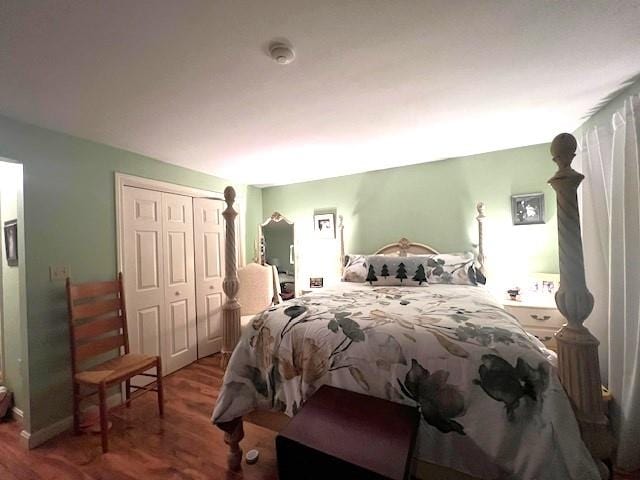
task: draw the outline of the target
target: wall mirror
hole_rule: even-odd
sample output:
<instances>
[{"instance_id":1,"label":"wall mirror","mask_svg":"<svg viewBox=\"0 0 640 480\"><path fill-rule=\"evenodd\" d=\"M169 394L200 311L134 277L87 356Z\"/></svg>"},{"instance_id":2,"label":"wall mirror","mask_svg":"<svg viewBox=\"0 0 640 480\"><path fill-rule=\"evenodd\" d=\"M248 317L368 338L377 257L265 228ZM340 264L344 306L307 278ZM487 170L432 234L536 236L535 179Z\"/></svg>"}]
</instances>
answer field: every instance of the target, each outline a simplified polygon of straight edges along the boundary
<instances>
[{"instance_id":1,"label":"wall mirror","mask_svg":"<svg viewBox=\"0 0 640 480\"><path fill-rule=\"evenodd\" d=\"M295 281L294 223L279 213L279 212L275 212L260 225L260 233L259 258L261 264L273 265L277 269L283 300L287 300L295 297L296 286Z\"/></svg>"}]
</instances>

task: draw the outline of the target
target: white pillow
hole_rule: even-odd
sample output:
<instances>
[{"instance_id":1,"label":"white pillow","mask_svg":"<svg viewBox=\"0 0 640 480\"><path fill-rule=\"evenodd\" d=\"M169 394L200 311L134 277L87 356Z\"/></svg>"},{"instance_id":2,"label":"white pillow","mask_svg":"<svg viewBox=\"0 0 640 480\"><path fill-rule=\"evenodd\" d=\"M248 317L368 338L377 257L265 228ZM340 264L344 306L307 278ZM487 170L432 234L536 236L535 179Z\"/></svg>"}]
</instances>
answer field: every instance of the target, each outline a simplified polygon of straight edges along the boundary
<instances>
[{"instance_id":1,"label":"white pillow","mask_svg":"<svg viewBox=\"0 0 640 480\"><path fill-rule=\"evenodd\" d=\"M347 255L347 262L343 271L342 277L342 281L358 283L364 283L367 273L366 256L362 255Z\"/></svg>"},{"instance_id":2,"label":"white pillow","mask_svg":"<svg viewBox=\"0 0 640 480\"><path fill-rule=\"evenodd\" d=\"M475 258L473 252L464 252L466 253L446 254L431 255L427 263L428 267L428 283L441 284L478 285L480 279L474 267Z\"/></svg>"}]
</instances>

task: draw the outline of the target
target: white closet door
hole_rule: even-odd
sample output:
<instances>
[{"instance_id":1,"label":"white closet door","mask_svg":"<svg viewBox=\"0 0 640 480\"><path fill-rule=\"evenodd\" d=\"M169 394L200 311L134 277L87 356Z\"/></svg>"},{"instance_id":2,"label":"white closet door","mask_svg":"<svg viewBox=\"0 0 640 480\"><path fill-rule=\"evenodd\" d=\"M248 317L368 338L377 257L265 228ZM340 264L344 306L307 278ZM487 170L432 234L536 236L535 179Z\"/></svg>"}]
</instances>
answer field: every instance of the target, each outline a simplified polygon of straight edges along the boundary
<instances>
[{"instance_id":1,"label":"white closet door","mask_svg":"<svg viewBox=\"0 0 640 480\"><path fill-rule=\"evenodd\" d=\"M201 198L194 198L194 231L196 286L198 349L198 359L221 351L222 335L222 305L225 301L222 286L224 275L224 222L222 214L225 205L223 201Z\"/></svg>"},{"instance_id":2,"label":"white closet door","mask_svg":"<svg viewBox=\"0 0 640 480\"><path fill-rule=\"evenodd\" d=\"M161 343L161 331L165 314L165 297L163 260L162 193L153 191L125 186L122 209L124 228L124 279L130 348L131 352L163 356L163 347Z\"/></svg>"},{"instance_id":3,"label":"white closet door","mask_svg":"<svg viewBox=\"0 0 640 480\"><path fill-rule=\"evenodd\" d=\"M163 358L163 367L166 372L170 373L191 363L197 359L197 343L195 293L193 226L193 199L186 196L162 193L165 278L164 286L165 292L166 318L162 336L166 354Z\"/></svg>"}]
</instances>

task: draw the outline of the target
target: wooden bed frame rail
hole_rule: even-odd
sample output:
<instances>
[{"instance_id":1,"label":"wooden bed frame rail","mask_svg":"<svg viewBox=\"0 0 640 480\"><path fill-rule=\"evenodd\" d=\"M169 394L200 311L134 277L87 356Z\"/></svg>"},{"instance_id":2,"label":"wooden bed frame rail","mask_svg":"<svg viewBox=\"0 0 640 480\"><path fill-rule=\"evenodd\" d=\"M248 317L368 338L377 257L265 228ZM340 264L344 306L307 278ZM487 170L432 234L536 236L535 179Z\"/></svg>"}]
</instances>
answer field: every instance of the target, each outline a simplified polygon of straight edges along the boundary
<instances>
[{"instance_id":1,"label":"wooden bed frame rail","mask_svg":"<svg viewBox=\"0 0 640 480\"><path fill-rule=\"evenodd\" d=\"M603 461L610 458L614 445L603 403L601 389L601 380L598 357L598 341L583 324L593 309L594 300L586 285L578 203L577 190L584 177L570 166L578 144L572 134L564 133L557 136L551 144L552 159L558 166L558 170L549 182L557 194L557 209L560 275L560 286L555 298L558 308L568 322L556 333L558 352L558 375L573 405L584 441L601 471L602 478L608 478L608 472ZM238 287L236 256L236 243L234 223L237 214L233 208L235 193L233 187L227 187L224 192L227 207L223 214L226 221L226 242L224 291L227 296L223 309L223 366L225 366L240 336L240 307L236 298ZM229 467L234 470L240 467L243 452L238 445L243 436L242 418L220 426L225 432L225 441L230 446ZM484 205L478 202L478 268L483 269L485 261L483 240ZM398 244L393 244L383 248L400 246L400 252L407 251L411 242L403 238ZM341 246L341 260L345 256ZM339 230L342 237L342 221Z\"/></svg>"}]
</instances>

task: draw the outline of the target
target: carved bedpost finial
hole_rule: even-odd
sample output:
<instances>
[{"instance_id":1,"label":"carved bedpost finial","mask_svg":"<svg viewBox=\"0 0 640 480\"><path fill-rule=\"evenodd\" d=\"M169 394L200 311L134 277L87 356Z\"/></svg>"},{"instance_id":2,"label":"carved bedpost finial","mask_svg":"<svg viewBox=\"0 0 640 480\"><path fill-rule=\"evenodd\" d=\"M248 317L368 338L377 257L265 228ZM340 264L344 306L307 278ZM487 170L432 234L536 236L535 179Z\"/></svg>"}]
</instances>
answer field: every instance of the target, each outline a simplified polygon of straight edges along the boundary
<instances>
[{"instance_id":1,"label":"carved bedpost finial","mask_svg":"<svg viewBox=\"0 0 640 480\"><path fill-rule=\"evenodd\" d=\"M485 204L482 202L478 202L476 208L477 208L478 216L477 218L479 219L481 218L485 218Z\"/></svg>"},{"instance_id":2,"label":"carved bedpost finial","mask_svg":"<svg viewBox=\"0 0 640 480\"><path fill-rule=\"evenodd\" d=\"M577 142L574 136L568 133L561 133L554 138L551 145L550 150L552 154L553 160L558 165L560 169L564 169L569 168L574 157L577 147Z\"/></svg>"},{"instance_id":3,"label":"carved bedpost finial","mask_svg":"<svg viewBox=\"0 0 640 480\"><path fill-rule=\"evenodd\" d=\"M226 201L228 207L231 207L234 202L235 202L236 194L235 189L231 186L227 186L224 190L224 195L225 203Z\"/></svg>"}]
</instances>

